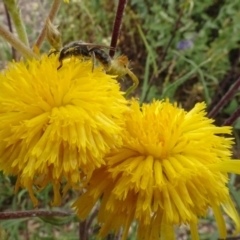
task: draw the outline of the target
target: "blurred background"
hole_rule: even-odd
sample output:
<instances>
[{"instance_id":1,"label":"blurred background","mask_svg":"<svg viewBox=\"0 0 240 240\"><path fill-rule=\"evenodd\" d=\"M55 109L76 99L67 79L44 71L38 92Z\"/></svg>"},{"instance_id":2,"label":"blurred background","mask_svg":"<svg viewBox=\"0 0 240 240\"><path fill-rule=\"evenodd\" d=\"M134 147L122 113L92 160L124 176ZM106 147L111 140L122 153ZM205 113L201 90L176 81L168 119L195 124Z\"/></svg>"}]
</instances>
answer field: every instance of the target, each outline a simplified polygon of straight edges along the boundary
<instances>
[{"instance_id":1,"label":"blurred background","mask_svg":"<svg viewBox=\"0 0 240 240\"><path fill-rule=\"evenodd\" d=\"M139 77L140 85L131 95L139 98L141 102L149 102L153 99L169 98L171 102L175 101L186 110L190 110L197 102L205 101L210 112L223 95L227 92L240 76L240 1L226 0L203 1L170 0L129 0L126 7L120 36L117 47L116 55L126 54L130 60L130 69ZM110 45L112 29L117 5L117 0L70 0L70 4L63 3L56 18L53 23L57 26L62 35L63 43L66 44L72 41L82 40L86 42ZM78 221L74 217L64 219L29 219L9 220L0 223L0 237L7 233L8 239L78 239ZM43 26L52 1L46 0L19 0L24 21L26 25L30 43L34 43ZM32 204L25 190L21 190L18 195L14 195L13 185L15 180L1 175L0 182L0 210L17 210L32 209ZM201 221L200 227L201 239L217 240L218 236L214 219L210 213L208 218ZM220 126L239 106L239 92L215 117L216 124ZM21 57L0 37L0 67L3 68L7 62ZM240 209L239 179L235 175L231 175L229 184L231 193L236 203L237 208ZM52 192L51 186L38 194L41 204L40 208L50 208L49 203ZM234 124L234 136L237 144L233 150L235 158L240 158L239 138L240 120ZM65 197L61 209L70 209L71 204L76 197L76 193L72 192ZM2 1L0 1L0 22L8 25L7 14ZM188 239L188 227L183 227L177 232L178 239ZM126 77L121 84L124 91L132 84L131 80ZM48 53L51 47L46 41L41 49L41 53ZM227 218L229 234L234 231L231 220ZM135 230L134 226L128 239L135 240ZM98 229L98 225L92 228L94 240L95 238L94 231ZM108 239L115 239L110 235Z\"/></svg>"}]
</instances>

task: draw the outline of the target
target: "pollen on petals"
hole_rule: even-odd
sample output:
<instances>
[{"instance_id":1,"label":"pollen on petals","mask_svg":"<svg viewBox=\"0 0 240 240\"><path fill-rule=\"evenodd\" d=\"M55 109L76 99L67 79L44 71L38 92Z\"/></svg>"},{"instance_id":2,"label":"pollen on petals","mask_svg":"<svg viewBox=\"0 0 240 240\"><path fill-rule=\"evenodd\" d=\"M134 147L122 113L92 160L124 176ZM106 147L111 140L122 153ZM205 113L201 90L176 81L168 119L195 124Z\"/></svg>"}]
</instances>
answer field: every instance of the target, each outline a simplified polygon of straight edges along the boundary
<instances>
[{"instance_id":1,"label":"pollen on petals","mask_svg":"<svg viewBox=\"0 0 240 240\"><path fill-rule=\"evenodd\" d=\"M124 123L123 114L127 109L126 101L119 89L119 84L114 78L104 73L101 68L97 68L92 71L92 61L85 62L75 59L69 59L63 63L61 69L57 70L59 64L57 56L52 55L51 57L43 56L41 60L32 60L27 62L11 63L5 71L0 74L0 169L6 174L18 176L18 186L27 188L31 194L32 199L36 203L32 189L34 185L41 189L51 182L54 186L54 191L56 195L54 202L59 202L58 192L62 181L66 182L68 186L74 187L78 185L82 176L90 176L92 171L105 163L104 156L113 148L119 147L122 143L121 134Z\"/></svg>"},{"instance_id":2,"label":"pollen on petals","mask_svg":"<svg viewBox=\"0 0 240 240\"><path fill-rule=\"evenodd\" d=\"M231 134L231 127L218 127L213 124L213 120L206 118L205 103L198 103L189 113L167 101L155 101L150 104L143 104L141 108L137 101L133 100L125 117L126 126L123 137L123 146L112 150L106 157L106 165L94 171L86 187L86 191L73 205L80 218L85 218L98 199L101 198L98 220L101 225L99 236L103 237L112 230L116 233L123 227L122 240L127 239L129 228L135 220L138 224L138 239L163 239L174 240L174 226L179 226L183 224L189 224L193 240L199 240L197 229L198 218L207 216L208 208L212 208L218 225L220 238L226 239L226 228L222 214L224 210L236 223L236 232L240 232L240 219L229 195L228 189L226 185L228 181L227 172L221 165L225 163L228 169L240 168L240 163L231 159L232 138L223 135Z\"/></svg>"}]
</instances>

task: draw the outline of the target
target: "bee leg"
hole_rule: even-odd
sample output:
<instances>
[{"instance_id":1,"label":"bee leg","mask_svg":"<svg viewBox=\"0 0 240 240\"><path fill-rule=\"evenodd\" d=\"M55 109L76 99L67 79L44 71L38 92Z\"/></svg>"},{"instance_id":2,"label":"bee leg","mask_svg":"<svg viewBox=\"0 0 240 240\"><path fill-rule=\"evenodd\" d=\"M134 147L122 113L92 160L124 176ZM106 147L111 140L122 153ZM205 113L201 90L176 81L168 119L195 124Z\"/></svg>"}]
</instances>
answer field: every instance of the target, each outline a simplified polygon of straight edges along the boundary
<instances>
[{"instance_id":1,"label":"bee leg","mask_svg":"<svg viewBox=\"0 0 240 240\"><path fill-rule=\"evenodd\" d=\"M50 50L49 55L48 53L48 57L52 55L53 54L55 54L59 52L59 50Z\"/></svg>"},{"instance_id":2,"label":"bee leg","mask_svg":"<svg viewBox=\"0 0 240 240\"><path fill-rule=\"evenodd\" d=\"M112 64L112 60L110 56L104 51L102 49L96 48L92 48L90 51L92 54L93 52L95 57L103 67L105 71L109 70L110 69Z\"/></svg>"},{"instance_id":3,"label":"bee leg","mask_svg":"<svg viewBox=\"0 0 240 240\"><path fill-rule=\"evenodd\" d=\"M59 70L62 66L63 65L62 61L59 61L60 63L59 67L56 69Z\"/></svg>"},{"instance_id":4,"label":"bee leg","mask_svg":"<svg viewBox=\"0 0 240 240\"><path fill-rule=\"evenodd\" d=\"M94 51L91 52L92 64L92 71L93 73L96 63L96 59Z\"/></svg>"}]
</instances>

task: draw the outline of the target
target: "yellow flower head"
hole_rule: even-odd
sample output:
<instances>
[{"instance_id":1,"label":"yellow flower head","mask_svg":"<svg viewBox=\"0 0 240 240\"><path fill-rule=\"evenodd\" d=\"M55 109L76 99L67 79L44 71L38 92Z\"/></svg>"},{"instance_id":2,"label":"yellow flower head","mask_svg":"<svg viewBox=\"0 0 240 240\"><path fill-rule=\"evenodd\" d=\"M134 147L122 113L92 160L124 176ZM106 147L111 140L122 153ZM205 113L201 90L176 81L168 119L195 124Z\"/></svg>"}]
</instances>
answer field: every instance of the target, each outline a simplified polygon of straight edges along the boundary
<instances>
[{"instance_id":1,"label":"yellow flower head","mask_svg":"<svg viewBox=\"0 0 240 240\"><path fill-rule=\"evenodd\" d=\"M192 239L199 239L197 228L198 218L206 216L208 208L212 207L219 228L221 240L226 238L226 229L221 211L222 207L236 222L238 232L240 228L240 222L226 186L228 179L225 172L236 167L233 162L238 162L239 170L239 162L230 160L231 153L232 139L222 135L231 133L231 127L218 127L213 125L213 120L206 118L205 103L197 104L191 111L187 112L168 102L155 101L151 104L144 104L140 107L138 101L133 101L129 111L125 116L126 126L122 147L109 153L106 159L107 165L94 171L92 176L86 188L86 192L73 204L81 218L86 218L89 212L100 196L101 202L98 219L102 226L99 234L101 238L112 230L118 232L120 228L124 228L122 239L127 239L128 230L135 219L138 223L138 239L145 239L165 239L170 240L174 239L174 225L190 224ZM225 170L221 164L225 164Z\"/></svg>"},{"instance_id":2,"label":"yellow flower head","mask_svg":"<svg viewBox=\"0 0 240 240\"><path fill-rule=\"evenodd\" d=\"M10 64L6 71L0 74L0 169L6 174L18 176L17 187L21 186L27 188L33 201L38 204L33 194L33 185L43 189L49 182L53 183L55 194L54 204L58 204L60 199L58 195L61 181L66 181L68 187L77 185L81 179L80 174L86 174L88 178L94 169L105 163L103 157L113 148L120 145L122 141L119 135L124 124L123 113L128 109L123 95L119 90L119 86L116 80L102 72L101 68L97 68L92 71L92 61L82 62L76 59L67 59L58 71L59 64L57 56L43 56L41 60L31 60L26 63L22 62Z\"/></svg>"}]
</instances>

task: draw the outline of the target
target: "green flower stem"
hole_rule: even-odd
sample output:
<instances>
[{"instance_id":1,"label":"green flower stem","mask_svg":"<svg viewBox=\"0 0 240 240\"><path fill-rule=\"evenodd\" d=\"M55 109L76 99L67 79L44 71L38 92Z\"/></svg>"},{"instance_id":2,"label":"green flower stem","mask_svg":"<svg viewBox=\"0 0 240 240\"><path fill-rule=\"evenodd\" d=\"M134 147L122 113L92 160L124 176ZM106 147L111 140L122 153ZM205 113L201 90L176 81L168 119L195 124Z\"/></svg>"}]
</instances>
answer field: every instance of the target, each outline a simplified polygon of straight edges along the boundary
<instances>
[{"instance_id":1,"label":"green flower stem","mask_svg":"<svg viewBox=\"0 0 240 240\"><path fill-rule=\"evenodd\" d=\"M126 71L129 76L132 80L133 81L133 85L127 89L126 94L125 92L125 97L127 97L130 93L136 89L139 84L139 81L137 77L132 71L127 68L126 67Z\"/></svg>"},{"instance_id":2,"label":"green flower stem","mask_svg":"<svg viewBox=\"0 0 240 240\"><path fill-rule=\"evenodd\" d=\"M34 45L39 48L40 48L44 40L46 33L46 31L47 21L50 20L50 22L53 22L53 20L55 17L58 11L62 0L54 0L53 4L52 5L51 9L45 22L45 24L40 34L39 35L37 40Z\"/></svg>"},{"instance_id":3,"label":"green flower stem","mask_svg":"<svg viewBox=\"0 0 240 240\"><path fill-rule=\"evenodd\" d=\"M1 36L8 42L18 51L25 57L28 58L38 58L38 56L32 52L32 50L25 45L17 38L5 27L1 25L0 26L0 36Z\"/></svg>"},{"instance_id":4,"label":"green flower stem","mask_svg":"<svg viewBox=\"0 0 240 240\"><path fill-rule=\"evenodd\" d=\"M18 34L19 39L27 46L29 46L29 44L25 27L21 17L21 13L19 8L18 7L16 0L3 0L3 1L6 6L11 17L15 27Z\"/></svg>"}]
</instances>

